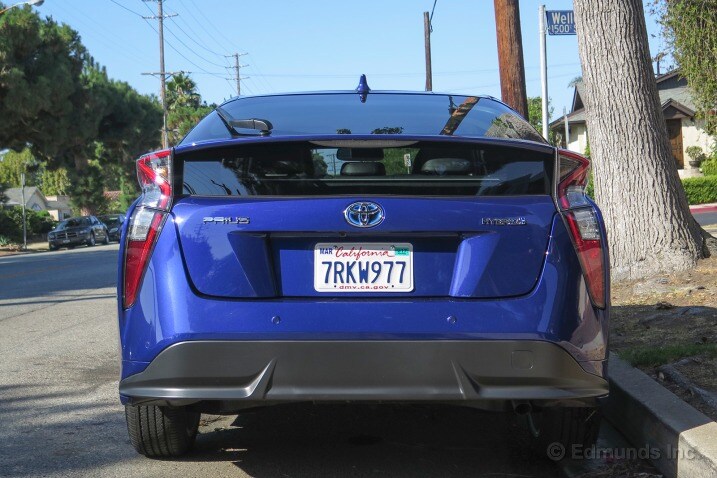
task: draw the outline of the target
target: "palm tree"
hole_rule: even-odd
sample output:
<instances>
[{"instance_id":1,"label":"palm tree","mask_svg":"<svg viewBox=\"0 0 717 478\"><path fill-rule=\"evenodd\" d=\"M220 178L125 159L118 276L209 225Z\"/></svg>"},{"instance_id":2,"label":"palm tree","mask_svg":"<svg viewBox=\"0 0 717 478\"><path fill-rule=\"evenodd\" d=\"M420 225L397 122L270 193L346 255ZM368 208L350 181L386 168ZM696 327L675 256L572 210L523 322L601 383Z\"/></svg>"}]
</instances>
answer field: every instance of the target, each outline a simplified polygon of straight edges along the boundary
<instances>
[{"instance_id":1,"label":"palm tree","mask_svg":"<svg viewBox=\"0 0 717 478\"><path fill-rule=\"evenodd\" d=\"M167 91L166 96L168 109L172 110L177 107L186 106L197 108L201 105L201 98L198 92L196 83L185 73L178 73L171 78L167 85Z\"/></svg>"}]
</instances>

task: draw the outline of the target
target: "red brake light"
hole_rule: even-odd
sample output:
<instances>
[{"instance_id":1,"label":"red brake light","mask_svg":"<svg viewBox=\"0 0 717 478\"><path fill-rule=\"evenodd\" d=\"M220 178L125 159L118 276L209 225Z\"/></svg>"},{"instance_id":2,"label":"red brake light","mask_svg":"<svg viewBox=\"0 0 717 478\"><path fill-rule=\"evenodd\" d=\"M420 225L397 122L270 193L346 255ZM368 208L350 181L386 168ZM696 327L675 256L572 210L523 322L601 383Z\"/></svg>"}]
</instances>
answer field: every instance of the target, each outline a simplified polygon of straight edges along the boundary
<instances>
[{"instance_id":1,"label":"red brake light","mask_svg":"<svg viewBox=\"0 0 717 478\"><path fill-rule=\"evenodd\" d=\"M164 150L141 156L137 162L137 170L138 180L142 190L142 195L130 219L126 239L124 262L124 291L123 304L124 308L129 308L134 304L153 249L165 220L167 216L166 212L170 209L172 196L171 179L171 150Z\"/></svg>"},{"instance_id":2,"label":"red brake light","mask_svg":"<svg viewBox=\"0 0 717 478\"><path fill-rule=\"evenodd\" d=\"M160 212L156 212L146 208L136 208L131 218L127 234L127 241L125 250L124 273L124 293L123 302L124 308L129 308L135 303L137 294L153 248L167 214Z\"/></svg>"},{"instance_id":3,"label":"red brake light","mask_svg":"<svg viewBox=\"0 0 717 478\"><path fill-rule=\"evenodd\" d=\"M607 282L604 255L604 243L600 228L597 212L587 198L584 192L588 177L589 161L578 154L563 150L559 150L559 180L557 188L557 201L565 221L578 257L591 299L596 306L602 308L606 307L606 293L605 286Z\"/></svg>"}]
</instances>

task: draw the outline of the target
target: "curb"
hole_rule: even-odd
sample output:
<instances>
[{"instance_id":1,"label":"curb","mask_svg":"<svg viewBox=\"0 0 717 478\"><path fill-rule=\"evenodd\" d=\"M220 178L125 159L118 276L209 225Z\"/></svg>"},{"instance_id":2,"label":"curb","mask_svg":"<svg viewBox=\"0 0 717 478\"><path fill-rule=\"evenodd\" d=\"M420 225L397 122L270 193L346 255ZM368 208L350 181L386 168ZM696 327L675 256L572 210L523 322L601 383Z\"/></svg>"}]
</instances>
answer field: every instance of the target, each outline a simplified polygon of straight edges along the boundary
<instances>
[{"instance_id":1,"label":"curb","mask_svg":"<svg viewBox=\"0 0 717 478\"><path fill-rule=\"evenodd\" d=\"M632 444L640 448L646 448L649 452L649 457L654 466L667 477L694 478L709 478L717 476L717 423L695 409L645 374L612 354L609 361L610 396L603 402L603 414L613 425L625 435Z\"/></svg>"},{"instance_id":2,"label":"curb","mask_svg":"<svg viewBox=\"0 0 717 478\"><path fill-rule=\"evenodd\" d=\"M693 214L696 213L700 213L717 212L717 203L712 203L714 204L707 204L690 206L690 210Z\"/></svg>"}]
</instances>

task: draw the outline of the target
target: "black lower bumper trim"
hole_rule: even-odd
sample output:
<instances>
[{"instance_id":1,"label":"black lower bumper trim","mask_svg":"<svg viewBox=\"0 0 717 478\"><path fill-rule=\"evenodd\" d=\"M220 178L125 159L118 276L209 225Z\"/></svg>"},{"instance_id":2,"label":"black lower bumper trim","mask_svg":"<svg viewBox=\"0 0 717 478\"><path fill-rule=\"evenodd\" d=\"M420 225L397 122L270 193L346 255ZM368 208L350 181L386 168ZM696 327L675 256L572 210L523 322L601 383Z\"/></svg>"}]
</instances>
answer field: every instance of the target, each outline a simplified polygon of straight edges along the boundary
<instances>
[{"instance_id":1,"label":"black lower bumper trim","mask_svg":"<svg viewBox=\"0 0 717 478\"><path fill-rule=\"evenodd\" d=\"M605 379L585 371L572 356L556 344L542 341L508 340L475 341L191 341L174 344L160 353L145 370L120 381L120 393L131 403L157 402L183 404L205 401L244 401L258 404L291 401L436 401L543 400L567 401L593 398L608 394L608 385Z\"/></svg>"}]
</instances>

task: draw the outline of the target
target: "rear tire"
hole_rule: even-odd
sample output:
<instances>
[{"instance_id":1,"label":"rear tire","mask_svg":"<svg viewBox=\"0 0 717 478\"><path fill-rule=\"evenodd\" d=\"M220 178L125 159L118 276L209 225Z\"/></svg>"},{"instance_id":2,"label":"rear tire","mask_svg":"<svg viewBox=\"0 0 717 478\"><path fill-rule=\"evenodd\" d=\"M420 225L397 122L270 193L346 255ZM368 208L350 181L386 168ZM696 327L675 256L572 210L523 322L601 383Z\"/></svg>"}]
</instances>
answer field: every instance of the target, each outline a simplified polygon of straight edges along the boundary
<instances>
[{"instance_id":1,"label":"rear tire","mask_svg":"<svg viewBox=\"0 0 717 478\"><path fill-rule=\"evenodd\" d=\"M92 247L96 245L96 239L94 233L92 233L90 237L87 241L87 245L88 247Z\"/></svg>"},{"instance_id":2,"label":"rear tire","mask_svg":"<svg viewBox=\"0 0 717 478\"><path fill-rule=\"evenodd\" d=\"M596 444L599 432L602 417L599 408L557 407L553 408L547 408L538 413L533 415L533 421L539 434L537 438L538 453L554 461L560 461L566 458L571 459L574 451L582 454Z\"/></svg>"},{"instance_id":3,"label":"rear tire","mask_svg":"<svg viewBox=\"0 0 717 478\"><path fill-rule=\"evenodd\" d=\"M189 452L193 446L197 433L200 415L196 412L190 412L184 407L148 406L134 406L126 405L125 413L129 436L132 445L138 453L151 458L165 458L182 456Z\"/></svg>"},{"instance_id":4,"label":"rear tire","mask_svg":"<svg viewBox=\"0 0 717 478\"><path fill-rule=\"evenodd\" d=\"M105 236L103 241L103 245L108 245L110 242L109 234L106 229L105 232Z\"/></svg>"}]
</instances>

